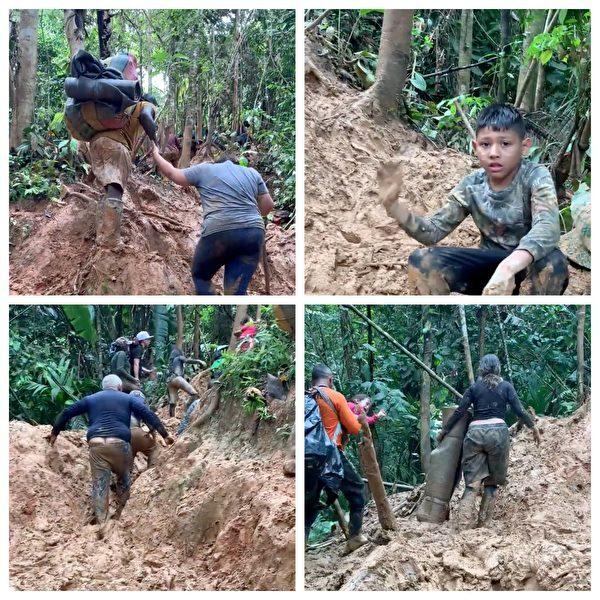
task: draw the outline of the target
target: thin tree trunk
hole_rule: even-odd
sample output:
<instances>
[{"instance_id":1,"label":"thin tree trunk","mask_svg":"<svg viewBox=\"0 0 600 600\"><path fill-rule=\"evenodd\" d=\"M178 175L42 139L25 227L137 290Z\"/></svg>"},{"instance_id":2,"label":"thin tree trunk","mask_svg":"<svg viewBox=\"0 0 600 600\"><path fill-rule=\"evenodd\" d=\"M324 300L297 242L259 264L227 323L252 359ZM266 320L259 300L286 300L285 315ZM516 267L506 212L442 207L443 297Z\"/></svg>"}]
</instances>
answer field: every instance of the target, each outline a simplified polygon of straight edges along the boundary
<instances>
[{"instance_id":1,"label":"thin tree trunk","mask_svg":"<svg viewBox=\"0 0 600 600\"><path fill-rule=\"evenodd\" d=\"M473 23L473 9L463 9L461 12L461 20L459 46L458 66L462 67L470 64L472 59L472 45ZM457 80L457 95L467 95L470 91L470 81L471 73L470 69L465 69L458 71Z\"/></svg>"},{"instance_id":2,"label":"thin tree trunk","mask_svg":"<svg viewBox=\"0 0 600 600\"><path fill-rule=\"evenodd\" d=\"M508 380L512 383L512 370L510 362L506 340L504 329L499 308L496 304L495 310L499 327L505 358L506 370Z\"/></svg>"},{"instance_id":3,"label":"thin tree trunk","mask_svg":"<svg viewBox=\"0 0 600 600\"><path fill-rule=\"evenodd\" d=\"M431 450L430 427L430 407L431 385L431 378L427 372L423 370L420 394L420 448L421 470L426 474L429 470ZM431 322L429 315L429 305L423 305L422 310L423 338L423 363L431 369L432 359Z\"/></svg>"},{"instance_id":4,"label":"thin tree trunk","mask_svg":"<svg viewBox=\"0 0 600 600\"><path fill-rule=\"evenodd\" d=\"M104 9L100 10L97 10L97 20L99 44L99 49L100 59L104 59L110 57L111 54L110 49L110 40L112 33L112 29L110 23L112 17L109 10Z\"/></svg>"},{"instance_id":5,"label":"thin tree trunk","mask_svg":"<svg viewBox=\"0 0 600 600\"><path fill-rule=\"evenodd\" d=\"M193 344L193 359L200 359L200 340L201 336L200 325L200 309L197 305L194 309L194 321Z\"/></svg>"},{"instance_id":6,"label":"thin tree trunk","mask_svg":"<svg viewBox=\"0 0 600 600\"><path fill-rule=\"evenodd\" d=\"M371 432L367 425L363 430L363 440L358 444L359 455L363 472L367 478L369 487L376 505L380 526L385 530L397 530L397 525L396 520L387 497L383 483L373 443Z\"/></svg>"},{"instance_id":7,"label":"thin tree trunk","mask_svg":"<svg viewBox=\"0 0 600 600\"><path fill-rule=\"evenodd\" d=\"M487 318L488 314L486 305L481 305L480 310L479 332L478 355L479 361L485 354L486 328Z\"/></svg>"},{"instance_id":8,"label":"thin tree trunk","mask_svg":"<svg viewBox=\"0 0 600 600\"><path fill-rule=\"evenodd\" d=\"M238 47L240 39L239 25L240 17L240 10L235 10L234 29L233 41L234 45L233 80L232 105L232 121L233 129L236 133L240 133L240 113L239 90L239 59L240 53Z\"/></svg>"},{"instance_id":9,"label":"thin tree trunk","mask_svg":"<svg viewBox=\"0 0 600 600\"><path fill-rule=\"evenodd\" d=\"M38 34L39 10L19 10L20 19L16 29L17 48L14 66L10 64L11 72L11 118L9 138L10 149L17 147L22 143L24 130L32 123L34 114L36 91L36 78L38 59Z\"/></svg>"},{"instance_id":10,"label":"thin tree trunk","mask_svg":"<svg viewBox=\"0 0 600 600\"><path fill-rule=\"evenodd\" d=\"M523 90L525 80L531 60L526 54L535 36L541 33L544 27L546 11L542 9L529 10L531 18L526 27L523 40L521 64L519 72L516 97L522 96L522 100L518 107L527 112L531 112L533 108L535 96L535 90L533 85L528 85L527 89Z\"/></svg>"},{"instance_id":11,"label":"thin tree trunk","mask_svg":"<svg viewBox=\"0 0 600 600\"><path fill-rule=\"evenodd\" d=\"M260 322L261 318L262 310L262 306L260 305L258 305L256 309L256 322Z\"/></svg>"},{"instance_id":12,"label":"thin tree trunk","mask_svg":"<svg viewBox=\"0 0 600 600\"><path fill-rule=\"evenodd\" d=\"M178 165L179 169L183 169L189 167L190 163L191 155L192 129L193 125L193 120L190 114L186 119L184 133L183 138L181 156Z\"/></svg>"},{"instance_id":13,"label":"thin tree trunk","mask_svg":"<svg viewBox=\"0 0 600 600\"><path fill-rule=\"evenodd\" d=\"M584 351L585 331L586 307L585 305L581 305L578 309L577 344L577 366L578 388L578 395L579 403L582 404L585 399L585 383L584 379L585 371L585 355Z\"/></svg>"},{"instance_id":14,"label":"thin tree trunk","mask_svg":"<svg viewBox=\"0 0 600 600\"><path fill-rule=\"evenodd\" d=\"M95 320L97 340L97 375L98 381L101 381L103 377L103 367L102 360L103 356L102 347L101 317L100 312L101 307L96 305L95 310Z\"/></svg>"},{"instance_id":15,"label":"thin tree trunk","mask_svg":"<svg viewBox=\"0 0 600 600\"><path fill-rule=\"evenodd\" d=\"M497 103L502 103L506 102L507 95L506 92L508 57L508 55L511 31L511 10L500 10L501 30L501 44L503 55L500 64L498 83Z\"/></svg>"},{"instance_id":16,"label":"thin tree trunk","mask_svg":"<svg viewBox=\"0 0 600 600\"><path fill-rule=\"evenodd\" d=\"M176 311L177 333L177 347L182 348L184 339L184 323L182 307L181 305L176 305Z\"/></svg>"},{"instance_id":17,"label":"thin tree trunk","mask_svg":"<svg viewBox=\"0 0 600 600\"><path fill-rule=\"evenodd\" d=\"M237 305L236 308L232 331L229 344L228 350L231 351L235 350L237 343L237 338L235 332L239 330L241 326L241 322L247 315L248 305Z\"/></svg>"},{"instance_id":18,"label":"thin tree trunk","mask_svg":"<svg viewBox=\"0 0 600 600\"><path fill-rule=\"evenodd\" d=\"M408 67L410 60L413 18L414 10L385 9L384 13L375 82L371 88L366 92L368 100L376 114L386 117L391 113L397 112L400 105Z\"/></svg>"},{"instance_id":19,"label":"thin tree trunk","mask_svg":"<svg viewBox=\"0 0 600 600\"><path fill-rule=\"evenodd\" d=\"M80 50L85 49L84 39L85 37L85 32L84 25L86 10L84 9L64 9L64 26L65 32L69 45L71 58Z\"/></svg>"},{"instance_id":20,"label":"thin tree trunk","mask_svg":"<svg viewBox=\"0 0 600 600\"><path fill-rule=\"evenodd\" d=\"M465 361L468 376L470 384L474 382L474 374L469 340L466 319L465 309L464 305L458 305L458 308L463 346Z\"/></svg>"},{"instance_id":21,"label":"thin tree trunk","mask_svg":"<svg viewBox=\"0 0 600 600\"><path fill-rule=\"evenodd\" d=\"M374 381L374 353L370 348L369 353L369 365L370 381ZM373 347L373 331L372 326L368 323L367 335L368 333L368 344ZM372 306L367 304L367 317L372 320Z\"/></svg>"}]
</instances>

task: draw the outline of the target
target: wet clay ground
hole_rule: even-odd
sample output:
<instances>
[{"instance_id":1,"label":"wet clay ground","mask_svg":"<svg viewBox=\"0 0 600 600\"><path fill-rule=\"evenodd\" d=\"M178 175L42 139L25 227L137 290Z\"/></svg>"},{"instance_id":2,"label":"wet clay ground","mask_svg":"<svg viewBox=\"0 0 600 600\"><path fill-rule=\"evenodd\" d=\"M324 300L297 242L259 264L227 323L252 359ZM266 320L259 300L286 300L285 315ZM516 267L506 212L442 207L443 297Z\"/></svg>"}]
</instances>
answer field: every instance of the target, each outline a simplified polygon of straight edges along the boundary
<instances>
[{"instance_id":1,"label":"wet clay ground","mask_svg":"<svg viewBox=\"0 0 600 600\"><path fill-rule=\"evenodd\" d=\"M507 486L500 489L493 523L489 529L475 529L458 532L453 527L462 486L456 491L451 506L450 522L440 525L418 523L414 511L410 517L398 517L399 530L391 533L389 543L381 537L374 505L368 505L365 523L366 536L383 544L370 543L348 556L341 556L342 539L337 537L332 545L307 551L305 565L306 588L314 590L591 590L591 417L588 405L567 419L542 418L537 421L543 439L539 448L534 444L530 430L525 428L512 436ZM399 510L407 494L390 495L392 507Z\"/></svg>"},{"instance_id":2,"label":"wet clay ground","mask_svg":"<svg viewBox=\"0 0 600 600\"><path fill-rule=\"evenodd\" d=\"M479 166L474 158L451 149L437 149L422 136L402 125L399 120L377 125L357 104L362 94L339 81L332 71L327 60L318 56L319 46L309 39L306 44L305 139L306 166L305 181L305 284L307 294L356 295L401 295L409 293L407 282L407 262L409 254L421 245L403 232L392 218L388 217L378 198L377 171L380 165L391 162L403 166L404 196L417 212L425 214L440 207L451 189L465 176ZM479 232L470 217L440 244L449 246L476 247L479 241ZM590 294L590 273L570 266L570 283L566 294Z\"/></svg>"},{"instance_id":3,"label":"wet clay ground","mask_svg":"<svg viewBox=\"0 0 600 600\"><path fill-rule=\"evenodd\" d=\"M140 173L133 173L125 191L121 246L108 250L95 247L95 210L101 189L82 183L63 186L61 203L48 201L12 203L10 207L10 293L21 295L79 294L154 295L186 295L194 293L191 271L192 256L201 230L202 213L198 192L191 188L181 188L166 181L161 182ZM271 295L294 294L295 285L295 245L294 232L269 223L266 235L267 252L270 271ZM262 263L257 270L250 285L249 294L266 294ZM217 291L222 292L222 270L213 279Z\"/></svg>"},{"instance_id":4,"label":"wet clay ground","mask_svg":"<svg viewBox=\"0 0 600 600\"><path fill-rule=\"evenodd\" d=\"M11 420L9 427L10 457L10 585L15 590L291 590L294 586L294 538L295 526L294 479L284 476L282 466L290 454L276 428L293 424L293 408L253 432L252 419L242 414L241 401L222 399L217 411L202 428L185 434L171 448L162 448L157 466L145 472L139 457L135 467L143 469L132 485L131 497L119 521L112 521L104 540L97 540L97 526L86 524L89 518L88 499L90 483L88 454L84 431L62 432L52 449L44 439L51 426L36 426ZM163 420L168 430L174 433L184 409L179 405L177 418ZM167 408L158 410L163 419Z\"/></svg>"}]
</instances>

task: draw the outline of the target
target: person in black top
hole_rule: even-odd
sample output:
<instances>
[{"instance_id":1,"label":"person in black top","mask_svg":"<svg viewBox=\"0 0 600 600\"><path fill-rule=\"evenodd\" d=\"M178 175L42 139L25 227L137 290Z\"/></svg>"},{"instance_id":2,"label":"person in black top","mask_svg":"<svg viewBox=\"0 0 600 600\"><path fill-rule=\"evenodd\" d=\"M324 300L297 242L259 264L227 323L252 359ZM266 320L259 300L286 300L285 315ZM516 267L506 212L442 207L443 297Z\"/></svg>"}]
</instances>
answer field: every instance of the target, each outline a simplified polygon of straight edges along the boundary
<instances>
[{"instance_id":1,"label":"person in black top","mask_svg":"<svg viewBox=\"0 0 600 600\"><path fill-rule=\"evenodd\" d=\"M191 396L187 406L188 408L192 403L198 399L198 393L195 389L184 377L184 369L186 364L197 364L202 366L202 368L206 368L206 362L196 359L187 358L179 347L174 345L170 356L169 373L167 381L167 385L169 400L169 416L174 418L176 405L178 400L178 390L183 390Z\"/></svg>"},{"instance_id":2,"label":"person in black top","mask_svg":"<svg viewBox=\"0 0 600 600\"><path fill-rule=\"evenodd\" d=\"M465 414L471 405L473 408L473 417L463 442L462 466L465 482L465 491L461 500L459 521L461 528L473 527L477 496L483 484L483 493L476 526L487 526L491 521L496 497L497 487L506 483L509 449L509 433L505 418L507 404L511 407L514 413L532 430L535 442L540 445L540 434L531 417L523 408L512 384L502 379L500 361L496 355L489 354L482 357L480 362L477 380L466 390L457 408L437 437L439 443Z\"/></svg>"},{"instance_id":3,"label":"person in black top","mask_svg":"<svg viewBox=\"0 0 600 600\"><path fill-rule=\"evenodd\" d=\"M149 335L147 331L140 331L137 335L130 347L130 354L131 374L135 379L140 380L144 377L148 377L152 370L148 369L143 366L143 358L145 350L151 343L151 341L154 336Z\"/></svg>"},{"instance_id":4,"label":"person in black top","mask_svg":"<svg viewBox=\"0 0 600 600\"><path fill-rule=\"evenodd\" d=\"M102 382L102 391L85 397L64 409L57 419L48 438L50 445L54 445L58 435L73 417L87 413L89 424L87 434L92 480L92 502L96 521L101 527L98 535L103 536L103 525L107 521L109 505L109 489L112 472L117 475L116 493L117 497L117 510L114 518L119 517L129 497L130 483L130 469L132 457L130 424L132 414L139 419L158 431L169 445L174 442L157 415L138 399L122 392L122 382L118 376L111 374L105 377Z\"/></svg>"}]
</instances>

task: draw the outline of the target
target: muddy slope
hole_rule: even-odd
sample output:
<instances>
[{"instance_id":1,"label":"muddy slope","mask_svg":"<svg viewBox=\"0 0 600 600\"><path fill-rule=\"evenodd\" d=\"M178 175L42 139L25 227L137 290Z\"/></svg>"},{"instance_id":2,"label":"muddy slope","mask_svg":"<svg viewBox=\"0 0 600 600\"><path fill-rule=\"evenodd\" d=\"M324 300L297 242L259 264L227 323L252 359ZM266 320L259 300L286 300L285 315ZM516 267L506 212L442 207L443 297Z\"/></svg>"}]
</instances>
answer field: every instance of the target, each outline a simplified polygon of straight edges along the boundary
<instances>
[{"instance_id":1,"label":"muddy slope","mask_svg":"<svg viewBox=\"0 0 600 600\"><path fill-rule=\"evenodd\" d=\"M306 44L305 139L305 205L305 278L306 292L310 294L394 294L408 294L406 272L408 255L421 245L404 233L378 202L376 174L379 165L390 161L402 165L406 197L418 212L424 214L442 205L448 193L458 181L479 166L473 158L451 149L436 149L424 137L396 122L377 124L355 105L361 93L337 80L327 60L319 56L319 45L309 39ZM444 245L470 247L478 245L479 233L470 217L443 241ZM571 282L566 294L590 294L590 273L571 267Z\"/></svg>"},{"instance_id":2,"label":"muddy slope","mask_svg":"<svg viewBox=\"0 0 600 600\"><path fill-rule=\"evenodd\" d=\"M451 521L441 526L419 523L414 513L409 517L398 519L399 530L386 545L369 544L347 557L340 557L341 539L328 547L309 551L306 556L305 570L308 589L349 590L589 590L591 586L591 420L589 412L581 411L567 419L542 418L539 422L543 440L538 450L528 429L520 432L512 438L508 485L499 494L495 520L491 528L458 532L451 529L461 488L456 492L451 508ZM379 531L375 509L370 504L366 520L366 532L374 539ZM390 497L393 507L399 509L407 495L399 494Z\"/></svg>"},{"instance_id":3,"label":"muddy slope","mask_svg":"<svg viewBox=\"0 0 600 600\"><path fill-rule=\"evenodd\" d=\"M201 227L202 218L199 197L195 189L177 187L166 181L161 182L135 172L128 183L124 196L124 210L122 226L122 246L113 250L98 249L95 244L95 207L101 193L98 188L80 182L63 188L61 202L13 203L10 208L10 294L44 294L186 295L194 293L190 269L193 255ZM295 243L293 231L270 224L267 231L267 249L271 278L271 293L275 295L292 294L295 288ZM251 283L249 294L265 294L265 279L261 264ZM222 291L222 273L218 273L214 279L217 289Z\"/></svg>"},{"instance_id":4,"label":"muddy slope","mask_svg":"<svg viewBox=\"0 0 600 600\"><path fill-rule=\"evenodd\" d=\"M89 465L84 431L62 432L52 450L44 439L51 427L36 427L20 422L10 422L10 580L13 590L291 590L294 586L294 534L295 528L294 479L284 476L282 466L289 457L289 443L275 430L293 426L293 395L273 422L262 423L255 434L253 420L242 413L239 401L222 398L218 410L203 428L183 435L172 448L163 448L157 466L144 472L141 460L136 463L141 470L133 484L130 499L119 521L113 521L105 539L98 541L95 525L88 525ZM181 410L177 418L164 420L169 430L174 432Z\"/></svg>"}]
</instances>

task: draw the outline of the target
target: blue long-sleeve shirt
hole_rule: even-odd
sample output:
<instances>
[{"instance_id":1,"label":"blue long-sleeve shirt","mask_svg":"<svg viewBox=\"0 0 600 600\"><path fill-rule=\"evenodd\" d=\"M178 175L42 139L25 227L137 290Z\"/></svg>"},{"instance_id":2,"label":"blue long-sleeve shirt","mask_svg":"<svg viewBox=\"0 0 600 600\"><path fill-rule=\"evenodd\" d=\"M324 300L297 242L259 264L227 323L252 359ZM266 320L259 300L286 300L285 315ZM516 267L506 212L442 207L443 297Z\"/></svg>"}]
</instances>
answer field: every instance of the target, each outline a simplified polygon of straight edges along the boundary
<instances>
[{"instance_id":1,"label":"blue long-sleeve shirt","mask_svg":"<svg viewBox=\"0 0 600 600\"><path fill-rule=\"evenodd\" d=\"M94 437L115 437L130 443L131 439L130 422L132 414L140 420L159 432L163 437L167 437L168 433L157 415L138 399L122 392L114 390L104 390L87 396L68 407L59 415L52 429L52 435L58 435L73 417L87 413L89 424L87 435L88 440Z\"/></svg>"}]
</instances>

